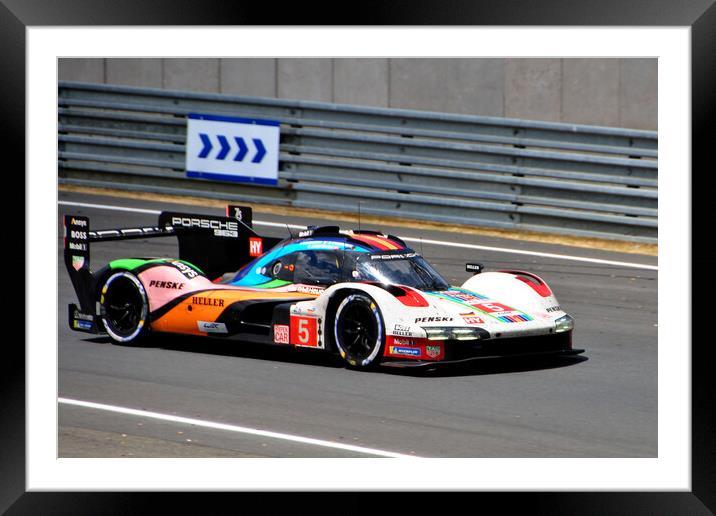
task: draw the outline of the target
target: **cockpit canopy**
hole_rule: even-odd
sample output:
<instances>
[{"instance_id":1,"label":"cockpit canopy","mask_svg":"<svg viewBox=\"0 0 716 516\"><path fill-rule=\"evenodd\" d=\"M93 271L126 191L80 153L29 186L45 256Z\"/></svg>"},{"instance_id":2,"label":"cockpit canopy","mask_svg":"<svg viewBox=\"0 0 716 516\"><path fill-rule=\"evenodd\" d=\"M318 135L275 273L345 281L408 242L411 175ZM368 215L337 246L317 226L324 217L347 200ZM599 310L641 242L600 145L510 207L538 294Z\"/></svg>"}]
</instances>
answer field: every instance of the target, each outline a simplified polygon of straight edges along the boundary
<instances>
[{"instance_id":1,"label":"cockpit canopy","mask_svg":"<svg viewBox=\"0 0 716 516\"><path fill-rule=\"evenodd\" d=\"M357 246L347 246L337 242L330 242L334 245L306 245L293 247L284 246L285 253L277 250L256 260L239 271L230 284L249 286L277 286L290 283L322 286L326 287L341 282L375 282L385 284L405 285L422 290L444 290L449 288L447 281L429 264L418 254L407 248L390 251L377 251Z\"/></svg>"},{"instance_id":2,"label":"cockpit canopy","mask_svg":"<svg viewBox=\"0 0 716 516\"><path fill-rule=\"evenodd\" d=\"M377 255L373 254L361 255L357 254L351 274L354 281L375 281L386 284L404 285L427 291L445 290L449 288L447 281L421 256L416 253L391 253Z\"/></svg>"}]
</instances>

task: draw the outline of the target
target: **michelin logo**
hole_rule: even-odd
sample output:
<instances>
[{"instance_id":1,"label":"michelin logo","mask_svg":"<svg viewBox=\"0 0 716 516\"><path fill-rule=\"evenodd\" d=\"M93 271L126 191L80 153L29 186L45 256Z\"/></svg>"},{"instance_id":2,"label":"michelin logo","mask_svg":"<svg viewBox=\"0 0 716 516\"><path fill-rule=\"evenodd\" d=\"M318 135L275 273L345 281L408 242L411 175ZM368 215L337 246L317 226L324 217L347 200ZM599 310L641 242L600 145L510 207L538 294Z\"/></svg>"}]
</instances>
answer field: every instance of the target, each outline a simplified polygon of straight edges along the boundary
<instances>
[{"instance_id":1,"label":"michelin logo","mask_svg":"<svg viewBox=\"0 0 716 516\"><path fill-rule=\"evenodd\" d=\"M74 327L75 329L86 330L90 330L90 332L93 328L93 324L90 322L82 320L74 320Z\"/></svg>"},{"instance_id":2,"label":"michelin logo","mask_svg":"<svg viewBox=\"0 0 716 516\"><path fill-rule=\"evenodd\" d=\"M390 346L389 350L390 354L395 354L413 356L420 356L421 352L419 348L411 348L396 346Z\"/></svg>"}]
</instances>

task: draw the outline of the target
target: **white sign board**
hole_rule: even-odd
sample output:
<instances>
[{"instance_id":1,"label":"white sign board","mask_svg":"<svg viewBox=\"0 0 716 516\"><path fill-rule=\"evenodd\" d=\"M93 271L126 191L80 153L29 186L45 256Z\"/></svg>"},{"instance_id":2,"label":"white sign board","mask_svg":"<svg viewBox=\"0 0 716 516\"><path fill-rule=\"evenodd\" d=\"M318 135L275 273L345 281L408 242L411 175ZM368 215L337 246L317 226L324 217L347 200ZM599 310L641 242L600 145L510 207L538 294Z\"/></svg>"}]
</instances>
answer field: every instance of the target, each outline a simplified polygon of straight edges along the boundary
<instances>
[{"instance_id":1,"label":"white sign board","mask_svg":"<svg viewBox=\"0 0 716 516\"><path fill-rule=\"evenodd\" d=\"M276 185L278 181L278 171L280 123L276 121L196 114L189 114L187 118L186 170L187 177L246 182L261 184Z\"/></svg>"}]
</instances>

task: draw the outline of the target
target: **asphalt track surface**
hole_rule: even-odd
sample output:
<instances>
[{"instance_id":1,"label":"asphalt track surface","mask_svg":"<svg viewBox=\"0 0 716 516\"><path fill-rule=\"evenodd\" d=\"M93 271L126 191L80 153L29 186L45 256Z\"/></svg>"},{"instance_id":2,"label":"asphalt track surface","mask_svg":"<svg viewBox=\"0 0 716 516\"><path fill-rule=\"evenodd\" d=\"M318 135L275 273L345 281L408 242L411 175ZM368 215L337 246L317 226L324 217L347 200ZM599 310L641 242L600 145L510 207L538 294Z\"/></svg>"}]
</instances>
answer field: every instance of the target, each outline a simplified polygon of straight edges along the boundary
<instances>
[{"instance_id":1,"label":"asphalt track surface","mask_svg":"<svg viewBox=\"0 0 716 516\"><path fill-rule=\"evenodd\" d=\"M484 361L423 372L383 368L373 373L346 370L337 358L312 350L276 349L241 343L188 337L159 337L140 347L112 345L108 339L71 331L67 325L67 304L77 301L62 260L62 214L89 215L92 229L155 225L156 214L117 210L113 207L146 210L170 210L217 214L218 209L60 192L58 210L58 313L59 457L367 457L405 455L425 457L657 457L657 257L397 227L376 228L399 236L632 263L637 266L615 265L507 252L481 250L422 242L422 253L451 283L459 285L468 277L463 265L470 260L482 262L488 271L506 267L533 271L548 281L564 309L575 318L574 347L587 349L582 358L532 361ZM92 246L92 263L96 269L112 258L139 256L177 256L174 238L117 242ZM254 220L302 225L331 223L320 220L255 213ZM257 223L255 230L268 236L287 236L286 228ZM107 405L103 407L70 404L71 400ZM76 206L65 203L96 204L104 207ZM123 413L123 409L140 409L142 413Z\"/></svg>"}]
</instances>

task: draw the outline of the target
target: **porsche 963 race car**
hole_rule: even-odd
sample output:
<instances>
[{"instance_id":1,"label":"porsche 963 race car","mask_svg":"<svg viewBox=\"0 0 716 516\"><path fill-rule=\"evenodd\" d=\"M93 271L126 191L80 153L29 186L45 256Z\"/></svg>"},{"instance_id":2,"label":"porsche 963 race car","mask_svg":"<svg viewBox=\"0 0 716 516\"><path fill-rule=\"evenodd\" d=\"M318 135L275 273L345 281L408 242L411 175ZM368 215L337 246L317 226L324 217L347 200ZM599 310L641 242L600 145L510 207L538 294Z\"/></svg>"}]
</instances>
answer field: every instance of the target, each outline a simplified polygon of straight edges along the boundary
<instances>
[{"instance_id":1,"label":"porsche 963 race car","mask_svg":"<svg viewBox=\"0 0 716 516\"><path fill-rule=\"evenodd\" d=\"M64 260L80 304L69 304L69 326L76 331L108 335L115 343L130 344L154 332L202 336L286 346L314 348L338 354L351 367L362 369L380 365L405 367L472 360L477 358L550 354L575 354L583 351L572 347L573 319L563 311L547 283L533 273L514 270L484 271L480 264L466 264L470 277L460 286L452 286L419 254L395 236L364 230L341 231L337 226L311 227L285 239L261 236L253 230L250 208L231 205L223 217L162 211L157 226L91 231L89 217L68 215L64 219L65 229ZM90 246L101 242L174 236L178 239L179 257L133 257L116 259L94 272L90 267Z\"/></svg>"}]
</instances>

